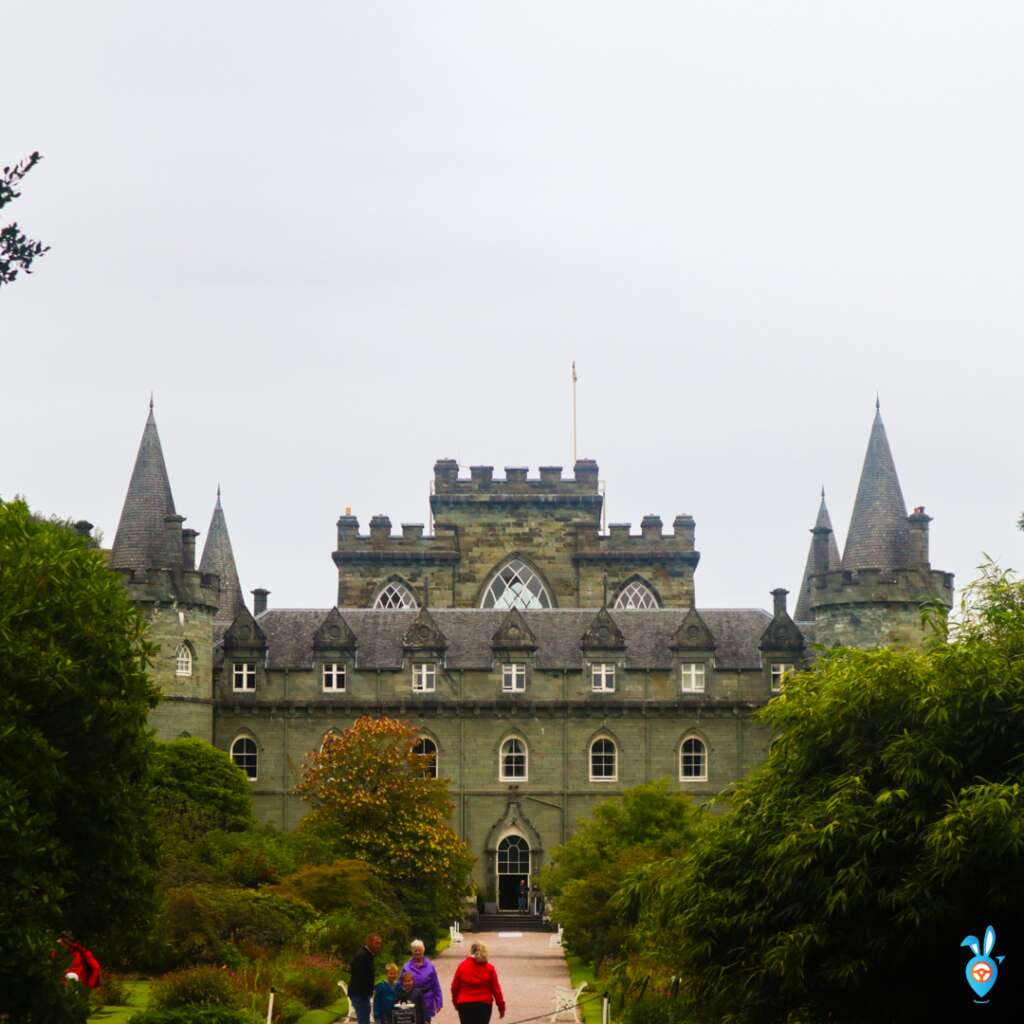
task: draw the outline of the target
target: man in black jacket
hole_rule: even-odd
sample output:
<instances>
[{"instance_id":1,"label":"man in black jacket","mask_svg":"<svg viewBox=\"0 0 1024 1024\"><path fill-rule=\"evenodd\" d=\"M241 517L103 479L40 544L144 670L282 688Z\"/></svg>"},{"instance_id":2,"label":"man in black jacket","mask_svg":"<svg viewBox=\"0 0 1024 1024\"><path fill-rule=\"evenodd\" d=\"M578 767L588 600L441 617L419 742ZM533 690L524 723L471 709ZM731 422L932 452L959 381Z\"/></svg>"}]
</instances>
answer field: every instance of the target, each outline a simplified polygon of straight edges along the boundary
<instances>
[{"instance_id":1,"label":"man in black jacket","mask_svg":"<svg viewBox=\"0 0 1024 1024\"><path fill-rule=\"evenodd\" d=\"M375 979L374 957L382 945L382 937L375 932L367 936L364 946L351 959L351 974L348 989L348 996L356 1015L358 1024L370 1024L370 1008Z\"/></svg>"}]
</instances>

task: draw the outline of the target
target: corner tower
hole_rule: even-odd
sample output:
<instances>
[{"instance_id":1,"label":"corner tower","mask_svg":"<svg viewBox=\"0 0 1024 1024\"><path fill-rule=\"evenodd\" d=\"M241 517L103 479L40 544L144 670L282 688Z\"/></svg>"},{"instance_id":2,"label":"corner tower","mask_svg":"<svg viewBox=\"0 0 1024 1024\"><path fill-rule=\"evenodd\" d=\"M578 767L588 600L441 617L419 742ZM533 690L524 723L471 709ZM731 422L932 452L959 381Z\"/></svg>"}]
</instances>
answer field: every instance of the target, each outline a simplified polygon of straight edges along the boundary
<instances>
[{"instance_id":1,"label":"corner tower","mask_svg":"<svg viewBox=\"0 0 1024 1024\"><path fill-rule=\"evenodd\" d=\"M129 596L149 621L149 639L159 647L150 670L163 698L149 717L159 739L171 739L184 733L213 742L213 618L220 598L218 577L198 572L195 567L195 546L197 531L183 528L184 517L176 512L151 401L150 407L110 556L109 567L120 574Z\"/></svg>"},{"instance_id":2,"label":"corner tower","mask_svg":"<svg viewBox=\"0 0 1024 1024\"><path fill-rule=\"evenodd\" d=\"M877 400L876 408L851 520L841 567L832 567L832 530L820 523L814 530L811 559L816 569L808 581L815 642L826 646L873 647L877 646L920 647L926 635L921 612L926 605L938 605L946 615L953 604L953 574L932 569L929 559L928 526L931 520L920 506L909 517Z\"/></svg>"}]
</instances>

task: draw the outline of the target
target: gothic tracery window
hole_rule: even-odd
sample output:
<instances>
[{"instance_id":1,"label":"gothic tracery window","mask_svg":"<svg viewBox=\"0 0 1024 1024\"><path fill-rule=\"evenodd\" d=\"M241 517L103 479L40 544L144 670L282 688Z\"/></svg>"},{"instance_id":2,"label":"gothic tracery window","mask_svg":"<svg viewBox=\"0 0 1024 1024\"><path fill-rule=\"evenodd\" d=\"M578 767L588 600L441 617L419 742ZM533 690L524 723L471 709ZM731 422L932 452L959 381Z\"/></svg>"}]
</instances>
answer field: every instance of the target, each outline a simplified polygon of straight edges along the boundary
<instances>
[{"instance_id":1,"label":"gothic tracery window","mask_svg":"<svg viewBox=\"0 0 1024 1024\"><path fill-rule=\"evenodd\" d=\"M193 665L193 659L191 649L187 643L182 643L177 650L176 655L176 675L188 677L192 675Z\"/></svg>"},{"instance_id":2,"label":"gothic tracery window","mask_svg":"<svg viewBox=\"0 0 1024 1024\"><path fill-rule=\"evenodd\" d=\"M552 601L547 588L537 573L520 559L514 558L508 561L495 573L486 589L480 607L507 609L515 608L526 609L552 607Z\"/></svg>"},{"instance_id":3,"label":"gothic tracery window","mask_svg":"<svg viewBox=\"0 0 1024 1024\"><path fill-rule=\"evenodd\" d=\"M633 580L622 589L617 598L614 607L618 609L631 610L656 609L660 606L652 589L645 582L638 580Z\"/></svg>"},{"instance_id":4,"label":"gothic tracery window","mask_svg":"<svg viewBox=\"0 0 1024 1024\"><path fill-rule=\"evenodd\" d=\"M418 607L415 598L409 588L399 581L391 581L380 591L374 603L374 608L395 610L414 609Z\"/></svg>"}]
</instances>

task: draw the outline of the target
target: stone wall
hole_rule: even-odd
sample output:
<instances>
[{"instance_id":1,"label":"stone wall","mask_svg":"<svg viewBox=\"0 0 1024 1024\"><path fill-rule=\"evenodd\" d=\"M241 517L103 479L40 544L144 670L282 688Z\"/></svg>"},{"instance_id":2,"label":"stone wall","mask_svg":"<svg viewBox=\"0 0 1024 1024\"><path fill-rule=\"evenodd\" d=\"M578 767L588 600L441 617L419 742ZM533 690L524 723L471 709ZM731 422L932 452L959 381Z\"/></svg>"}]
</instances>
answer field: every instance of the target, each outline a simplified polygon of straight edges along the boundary
<instances>
[{"instance_id":1,"label":"stone wall","mask_svg":"<svg viewBox=\"0 0 1024 1024\"><path fill-rule=\"evenodd\" d=\"M534 865L536 869L600 800L648 780L667 776L673 786L703 801L742 776L766 756L770 733L751 717L755 708L770 698L767 670L710 673L704 696L681 695L677 671L621 671L615 694L594 695L582 671L533 672L525 694L502 695L498 665L492 672L463 671L441 674L438 695L413 695L409 671L350 671L346 693L323 694L318 670L267 670L258 666L256 694L231 694L229 663L219 674L215 744L226 750L239 735L257 741L260 763L252 791L259 818L283 828L295 827L306 807L292 792L308 752L317 750L328 730L345 730L362 714L385 714L413 723L438 745L440 774L450 780L455 806L451 822L478 859L473 876L480 887L488 885L487 842L514 800L536 831ZM688 734L700 737L707 743L709 774L707 782L684 782L679 779L679 745ZM511 784L499 778L499 750L510 735L525 740L528 750L528 778ZM590 781L589 747L593 739L607 736L618 746L618 772L615 781Z\"/></svg>"}]
</instances>

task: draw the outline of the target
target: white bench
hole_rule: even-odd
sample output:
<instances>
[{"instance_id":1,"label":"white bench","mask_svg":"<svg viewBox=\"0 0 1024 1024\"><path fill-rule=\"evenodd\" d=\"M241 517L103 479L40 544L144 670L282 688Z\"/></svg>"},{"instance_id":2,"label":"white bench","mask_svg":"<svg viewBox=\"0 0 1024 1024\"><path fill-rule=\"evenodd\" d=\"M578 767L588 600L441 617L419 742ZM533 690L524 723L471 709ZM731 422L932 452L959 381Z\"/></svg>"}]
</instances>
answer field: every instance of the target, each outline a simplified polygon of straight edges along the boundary
<instances>
[{"instance_id":1,"label":"white bench","mask_svg":"<svg viewBox=\"0 0 1024 1024\"><path fill-rule=\"evenodd\" d=\"M566 1013L570 1014L573 1021L577 1020L576 1008L583 990L588 985L585 980L575 989L556 986L553 999L554 1011L549 1019L552 1024L557 1021L560 1016Z\"/></svg>"},{"instance_id":2,"label":"white bench","mask_svg":"<svg viewBox=\"0 0 1024 1024\"><path fill-rule=\"evenodd\" d=\"M549 945L554 946L560 946L564 943L562 939L563 933L563 929L560 924L557 929L557 932L551 935L549 941Z\"/></svg>"},{"instance_id":3,"label":"white bench","mask_svg":"<svg viewBox=\"0 0 1024 1024\"><path fill-rule=\"evenodd\" d=\"M460 923L456 921L451 924L449 928L450 938L451 944L463 944L463 937L461 931Z\"/></svg>"}]
</instances>

